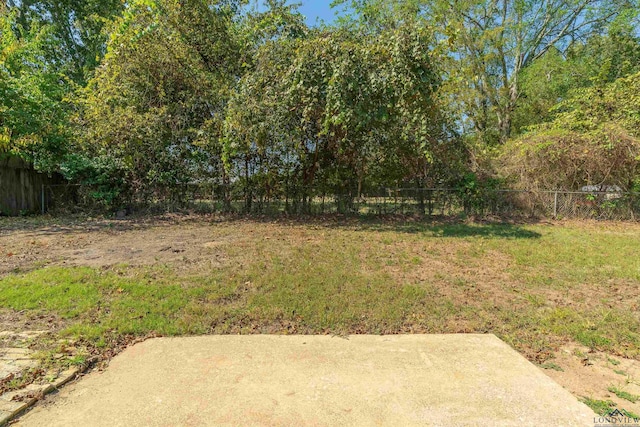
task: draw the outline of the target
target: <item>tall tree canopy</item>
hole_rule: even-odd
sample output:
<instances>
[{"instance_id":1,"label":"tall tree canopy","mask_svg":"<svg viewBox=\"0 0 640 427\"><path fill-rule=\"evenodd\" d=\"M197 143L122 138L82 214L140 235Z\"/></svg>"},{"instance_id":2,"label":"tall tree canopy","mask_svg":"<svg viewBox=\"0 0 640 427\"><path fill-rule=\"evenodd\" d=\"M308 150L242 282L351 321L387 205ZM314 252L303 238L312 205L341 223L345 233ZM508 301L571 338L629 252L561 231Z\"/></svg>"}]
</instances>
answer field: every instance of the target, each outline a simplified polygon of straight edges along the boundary
<instances>
[{"instance_id":1,"label":"tall tree canopy","mask_svg":"<svg viewBox=\"0 0 640 427\"><path fill-rule=\"evenodd\" d=\"M444 51L450 55L447 80L452 101L459 104L466 132L476 132L485 143L506 142L512 133L514 114L522 92L520 79L522 71L553 49L564 52L591 35L602 33L612 24L633 19L639 10L637 0L559 0L525 1L469 0L407 0L397 1L375 0L334 1L337 4L350 4L364 22L373 27L392 25L400 21L417 17L434 26Z\"/></svg>"},{"instance_id":2,"label":"tall tree canopy","mask_svg":"<svg viewBox=\"0 0 640 427\"><path fill-rule=\"evenodd\" d=\"M0 154L12 153L32 162L37 169L50 172L58 171L70 149L73 139L70 118L76 108L74 94L77 89L82 88L103 56L107 34L103 31L108 22L119 13L124 4L119 0L98 1L84 0L9 0L0 7Z\"/></svg>"},{"instance_id":3,"label":"tall tree canopy","mask_svg":"<svg viewBox=\"0 0 640 427\"><path fill-rule=\"evenodd\" d=\"M553 117L552 109L558 102L567 99L572 90L606 84L640 71L640 37L634 33L634 28L625 26L611 29L607 34L596 34L584 41L576 43L564 53L553 48L522 71L520 79L521 93L514 115L514 134L519 136L528 126L550 121Z\"/></svg>"},{"instance_id":4,"label":"tall tree canopy","mask_svg":"<svg viewBox=\"0 0 640 427\"><path fill-rule=\"evenodd\" d=\"M67 113L70 107L65 98L71 89L71 84L61 73L57 67L46 59L44 52L55 49L56 41L51 28L45 25L32 25L28 30L18 23L16 10L9 10L0 17L0 154L9 153L19 155L34 163L42 170L54 170L57 166L57 161L64 152L70 134L67 128Z\"/></svg>"},{"instance_id":5,"label":"tall tree canopy","mask_svg":"<svg viewBox=\"0 0 640 427\"><path fill-rule=\"evenodd\" d=\"M304 187L320 186L331 191L362 188L364 181L372 185L391 185L417 181L421 185L435 185L449 177L453 178L465 154L441 109L438 90L441 80L430 49L431 34L423 28L405 25L374 36L364 36L347 30L333 31L315 31L305 37L289 38L267 43L258 50L256 67L243 76L231 101L226 118L226 153L230 162L243 170L245 179L262 177L266 185L273 186L272 181L295 182Z\"/></svg>"},{"instance_id":6,"label":"tall tree canopy","mask_svg":"<svg viewBox=\"0 0 640 427\"><path fill-rule=\"evenodd\" d=\"M319 193L359 195L366 187L459 185L497 177L497 172L534 180L537 186L575 186L585 182L608 181L613 175L583 165L603 165L625 173L613 180L629 189L635 184L633 161L621 153L635 153L636 124L618 113L634 110L635 77L640 70L639 0L335 0L333 5L346 11L336 23L308 28L296 5L286 0L264 0L259 7L245 0L9 0L0 7L0 154L18 154L42 171L62 173L68 180L100 187L99 195L111 205L133 198L175 194L187 183L205 183L243 192L249 206L254 196L287 195L304 203ZM590 104L590 97L601 96L612 101ZM557 180L563 166L574 177ZM518 158L532 169L517 169ZM564 159L559 165L548 159Z\"/></svg>"},{"instance_id":7,"label":"tall tree canopy","mask_svg":"<svg viewBox=\"0 0 640 427\"><path fill-rule=\"evenodd\" d=\"M79 117L82 146L88 154L118 161L118 167L124 168L128 189L150 193L221 172L221 154L218 140L225 111L226 99L239 71L239 50L233 22L238 6L236 2L197 0L180 1L174 0L151 1L139 0L129 4L122 18L117 21L103 62L84 92L82 111Z\"/></svg>"},{"instance_id":8,"label":"tall tree canopy","mask_svg":"<svg viewBox=\"0 0 640 427\"><path fill-rule=\"evenodd\" d=\"M99 63L105 51L105 43L108 36L104 31L109 22L120 14L125 4L123 0L7 0L7 6L16 16L16 26L28 32L33 28L45 26L49 28L53 44L42 52L47 61L53 64L76 82L82 84Z\"/></svg>"}]
</instances>

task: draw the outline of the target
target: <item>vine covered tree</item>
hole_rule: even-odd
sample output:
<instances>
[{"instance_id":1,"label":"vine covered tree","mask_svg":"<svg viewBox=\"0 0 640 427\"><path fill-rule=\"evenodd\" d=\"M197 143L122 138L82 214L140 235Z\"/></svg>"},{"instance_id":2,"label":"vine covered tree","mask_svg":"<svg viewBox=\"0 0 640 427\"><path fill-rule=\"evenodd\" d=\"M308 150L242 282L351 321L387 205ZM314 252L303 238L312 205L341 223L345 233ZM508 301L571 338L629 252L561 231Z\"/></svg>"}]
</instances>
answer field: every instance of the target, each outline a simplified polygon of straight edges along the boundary
<instances>
[{"instance_id":1,"label":"vine covered tree","mask_svg":"<svg viewBox=\"0 0 640 427\"><path fill-rule=\"evenodd\" d=\"M319 30L302 37L280 39L266 44L257 53L257 67L242 77L230 103L225 124L225 152L229 166L236 169L248 188L263 187L273 190L277 185L298 186L303 201L308 195L303 192L315 187L325 192L359 194L364 186L410 184L435 185L456 177L456 171L464 162L464 150L441 107L438 90L441 80L430 49L430 33L416 26L407 25L375 35L366 37L348 30L333 31Z\"/></svg>"}]
</instances>

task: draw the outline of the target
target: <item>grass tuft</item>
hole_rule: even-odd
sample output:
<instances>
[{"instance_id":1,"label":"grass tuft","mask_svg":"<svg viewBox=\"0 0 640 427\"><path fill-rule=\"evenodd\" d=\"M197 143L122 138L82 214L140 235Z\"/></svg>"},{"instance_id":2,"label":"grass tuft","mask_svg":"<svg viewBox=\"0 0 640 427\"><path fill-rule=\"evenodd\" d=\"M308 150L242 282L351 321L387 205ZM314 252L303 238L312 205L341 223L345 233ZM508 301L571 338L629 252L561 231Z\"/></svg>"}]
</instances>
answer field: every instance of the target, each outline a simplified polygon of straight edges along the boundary
<instances>
[{"instance_id":1,"label":"grass tuft","mask_svg":"<svg viewBox=\"0 0 640 427\"><path fill-rule=\"evenodd\" d=\"M640 398L640 396L635 395L619 389L616 387L611 386L608 389L609 392L613 393L618 397L622 399L626 400L632 403L636 403Z\"/></svg>"}]
</instances>

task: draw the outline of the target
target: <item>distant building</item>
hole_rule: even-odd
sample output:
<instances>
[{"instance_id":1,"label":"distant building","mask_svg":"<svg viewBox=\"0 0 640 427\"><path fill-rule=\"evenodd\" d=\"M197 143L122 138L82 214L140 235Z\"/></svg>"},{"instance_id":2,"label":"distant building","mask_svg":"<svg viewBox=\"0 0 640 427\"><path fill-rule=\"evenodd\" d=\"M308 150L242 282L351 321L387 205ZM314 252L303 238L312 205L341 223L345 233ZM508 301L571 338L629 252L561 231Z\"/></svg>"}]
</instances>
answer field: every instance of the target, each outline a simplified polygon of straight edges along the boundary
<instances>
[{"instance_id":1,"label":"distant building","mask_svg":"<svg viewBox=\"0 0 640 427\"><path fill-rule=\"evenodd\" d=\"M583 186L580 191L587 193L598 193L604 195L604 199L609 200L617 199L622 197L623 189L616 185L589 185L587 186Z\"/></svg>"},{"instance_id":2,"label":"distant building","mask_svg":"<svg viewBox=\"0 0 640 427\"><path fill-rule=\"evenodd\" d=\"M619 186L615 185L590 185L586 186L583 186L580 191L585 192L593 192L614 193L621 193L624 191Z\"/></svg>"}]
</instances>

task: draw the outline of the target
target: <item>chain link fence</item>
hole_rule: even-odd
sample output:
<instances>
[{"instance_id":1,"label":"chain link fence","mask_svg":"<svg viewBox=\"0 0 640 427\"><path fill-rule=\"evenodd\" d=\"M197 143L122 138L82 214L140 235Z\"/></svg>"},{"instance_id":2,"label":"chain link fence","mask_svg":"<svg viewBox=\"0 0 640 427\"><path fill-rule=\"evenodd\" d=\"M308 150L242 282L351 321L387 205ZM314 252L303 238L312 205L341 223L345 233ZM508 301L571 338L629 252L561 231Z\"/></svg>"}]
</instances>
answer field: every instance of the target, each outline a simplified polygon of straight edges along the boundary
<instances>
[{"instance_id":1,"label":"chain link fence","mask_svg":"<svg viewBox=\"0 0 640 427\"><path fill-rule=\"evenodd\" d=\"M542 192L532 193L532 197L541 209L539 214L542 216L561 219L590 219L607 220L636 221L640 212L640 194L628 192L589 192L546 191Z\"/></svg>"},{"instance_id":2,"label":"chain link fence","mask_svg":"<svg viewBox=\"0 0 640 427\"><path fill-rule=\"evenodd\" d=\"M335 192L314 188L300 188L282 192L250 191L237 185L189 184L166 190L152 192L142 197L135 197L117 207L110 206L99 188L88 186L63 184L42 186L44 204L43 213L103 212L108 209L123 214L134 212L153 213L188 211L203 213L229 212L243 214L274 215L282 214L299 215L349 214L354 215L408 215L430 217L470 216L483 217L509 217L635 221L640 215L640 194L624 192L533 191L498 189L473 190L450 188L385 188L358 192L354 191Z\"/></svg>"}]
</instances>

